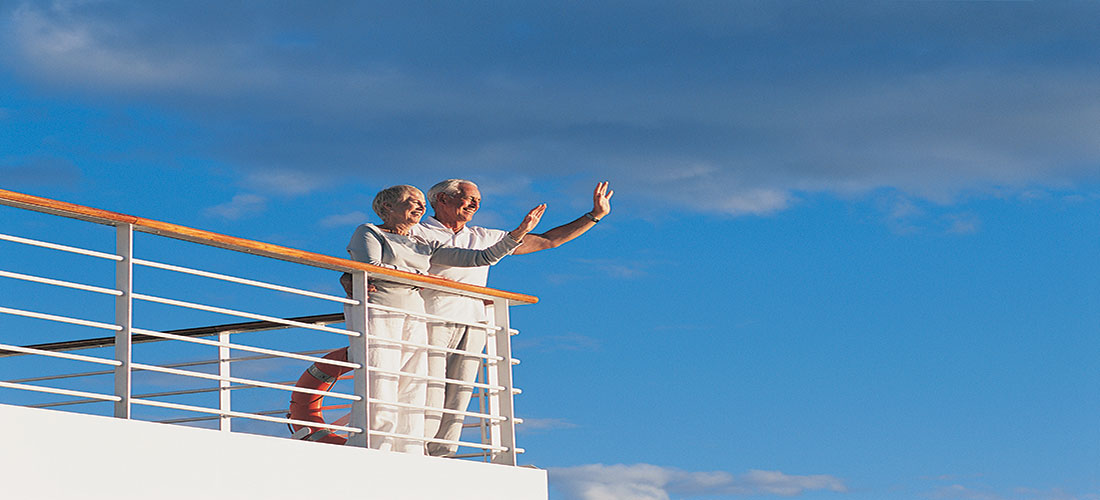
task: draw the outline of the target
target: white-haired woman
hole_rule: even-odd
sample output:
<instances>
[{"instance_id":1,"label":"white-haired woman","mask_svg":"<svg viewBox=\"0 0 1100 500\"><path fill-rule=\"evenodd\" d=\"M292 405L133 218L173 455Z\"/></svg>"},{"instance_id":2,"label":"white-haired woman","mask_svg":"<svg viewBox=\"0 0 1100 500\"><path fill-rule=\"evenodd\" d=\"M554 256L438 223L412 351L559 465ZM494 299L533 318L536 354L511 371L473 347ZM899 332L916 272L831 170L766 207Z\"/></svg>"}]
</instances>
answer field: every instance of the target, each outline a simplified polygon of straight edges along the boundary
<instances>
[{"instance_id":1,"label":"white-haired woman","mask_svg":"<svg viewBox=\"0 0 1100 500\"><path fill-rule=\"evenodd\" d=\"M518 247L525 235L537 225L546 208L545 203L531 210L519 226L500 242L484 250L470 250L446 246L410 237L409 232L425 213L425 199L421 191L413 186L401 185L388 188L378 193L372 207L382 221L381 225L363 224L356 229L347 248L353 260L414 273L426 274L432 262L455 267L475 267L493 264ZM401 372L425 376L427 372L427 349L373 340L368 353L368 361L372 367L389 372ZM370 378L370 395L374 399L418 406L425 406L427 381L421 378L372 371ZM369 315L369 330L373 336L399 340L423 345L427 344L426 324L422 318L400 313L371 309ZM420 437L424 432L424 410L372 403L370 414L370 426L373 431ZM368 302L415 312L424 312L424 303L418 288L401 283L373 280ZM423 453L424 441L417 439L407 439L381 434L371 436L372 447L414 453Z\"/></svg>"}]
</instances>

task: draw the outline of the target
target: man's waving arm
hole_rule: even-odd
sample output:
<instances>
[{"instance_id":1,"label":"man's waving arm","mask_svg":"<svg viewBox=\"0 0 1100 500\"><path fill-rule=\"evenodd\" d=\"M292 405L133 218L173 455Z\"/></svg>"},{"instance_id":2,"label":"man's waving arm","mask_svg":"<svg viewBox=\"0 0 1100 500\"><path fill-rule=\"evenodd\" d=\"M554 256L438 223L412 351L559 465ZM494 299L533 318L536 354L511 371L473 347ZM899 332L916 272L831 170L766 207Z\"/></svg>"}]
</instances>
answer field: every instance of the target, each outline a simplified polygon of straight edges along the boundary
<instances>
[{"instance_id":1,"label":"man's waving arm","mask_svg":"<svg viewBox=\"0 0 1100 500\"><path fill-rule=\"evenodd\" d=\"M530 253L559 246L580 236L596 225L598 221L609 214L611 210L610 200L614 192L608 189L609 183L605 181L597 184L593 194L593 207L592 211L567 224L556 227L540 234L527 234L522 243L512 254L516 255Z\"/></svg>"}]
</instances>

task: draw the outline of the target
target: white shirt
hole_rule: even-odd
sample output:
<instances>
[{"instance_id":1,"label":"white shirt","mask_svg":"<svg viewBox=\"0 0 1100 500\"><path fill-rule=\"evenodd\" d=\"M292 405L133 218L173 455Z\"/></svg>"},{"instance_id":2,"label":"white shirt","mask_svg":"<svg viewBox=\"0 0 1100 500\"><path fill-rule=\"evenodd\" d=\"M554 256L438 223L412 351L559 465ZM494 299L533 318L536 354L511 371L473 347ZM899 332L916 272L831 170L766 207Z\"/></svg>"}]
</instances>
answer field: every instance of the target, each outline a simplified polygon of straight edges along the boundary
<instances>
[{"instance_id":1,"label":"white shirt","mask_svg":"<svg viewBox=\"0 0 1100 500\"><path fill-rule=\"evenodd\" d=\"M433 217L427 217L410 230L410 236L417 237L429 242L434 242L456 247L479 250L487 248L499 242L508 235L506 231L466 225L457 234ZM478 322L487 320L485 307L482 300L430 289L424 289L420 292L425 301L426 312L470 322ZM430 274L464 283L482 286L486 286L489 266L473 267L453 267L434 264L429 269Z\"/></svg>"}]
</instances>

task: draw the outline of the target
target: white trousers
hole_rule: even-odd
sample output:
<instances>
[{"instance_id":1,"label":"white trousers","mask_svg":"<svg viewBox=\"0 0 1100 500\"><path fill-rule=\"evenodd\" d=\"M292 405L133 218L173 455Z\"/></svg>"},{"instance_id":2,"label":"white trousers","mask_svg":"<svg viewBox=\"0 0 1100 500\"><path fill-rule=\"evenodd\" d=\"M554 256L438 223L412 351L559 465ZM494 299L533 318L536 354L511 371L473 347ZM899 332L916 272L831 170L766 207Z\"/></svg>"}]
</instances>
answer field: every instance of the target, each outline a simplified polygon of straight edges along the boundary
<instances>
[{"instance_id":1,"label":"white trousers","mask_svg":"<svg viewBox=\"0 0 1100 500\"><path fill-rule=\"evenodd\" d=\"M484 351L487 333L485 329L450 323L430 323L428 327L428 343L434 347L445 347L464 351L475 356L443 352L432 352L428 353L427 372L429 376L463 381L468 383L474 381L481 366L480 354ZM427 386L427 407L463 411L467 410L472 395L472 387L456 384L430 381ZM455 441L460 439L464 417L458 414L427 410L424 427L425 437ZM428 443L428 453L434 456L447 456L457 452L458 445L439 443Z\"/></svg>"},{"instance_id":2,"label":"white trousers","mask_svg":"<svg viewBox=\"0 0 1100 500\"><path fill-rule=\"evenodd\" d=\"M385 403L393 402L424 407L426 401L426 379L395 374L399 372L422 376L427 374L427 349L384 342L387 338L422 344L427 344L426 324L422 319L399 313L371 310L368 317L370 334L381 339L369 339L368 350L368 363L371 368L395 373L383 373L371 371L368 380L370 398L378 401L369 404L369 424L372 431L419 437L424 435L424 410L406 408ZM425 449L423 440L373 434L370 437L371 448L423 455Z\"/></svg>"}]
</instances>

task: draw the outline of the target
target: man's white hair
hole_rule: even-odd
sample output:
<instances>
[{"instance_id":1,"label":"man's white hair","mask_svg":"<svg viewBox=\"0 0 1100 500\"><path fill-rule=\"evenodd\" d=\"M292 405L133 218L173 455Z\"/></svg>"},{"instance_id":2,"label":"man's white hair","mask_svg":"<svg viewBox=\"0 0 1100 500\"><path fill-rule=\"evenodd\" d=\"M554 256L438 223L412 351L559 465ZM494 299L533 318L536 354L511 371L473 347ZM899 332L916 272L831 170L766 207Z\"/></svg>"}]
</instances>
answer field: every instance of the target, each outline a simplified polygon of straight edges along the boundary
<instances>
[{"instance_id":1,"label":"man's white hair","mask_svg":"<svg viewBox=\"0 0 1100 500\"><path fill-rule=\"evenodd\" d=\"M452 196L456 196L460 194L459 186L463 184L469 184L477 188L476 183L463 179L447 179L436 184L430 188L427 194L428 202L435 210L439 193L444 193Z\"/></svg>"},{"instance_id":2,"label":"man's white hair","mask_svg":"<svg viewBox=\"0 0 1100 500\"><path fill-rule=\"evenodd\" d=\"M381 190L375 197L372 204L372 208L377 215L385 221L386 204L393 205L400 201L405 194L410 193L420 193L419 189L410 185L397 185Z\"/></svg>"}]
</instances>

